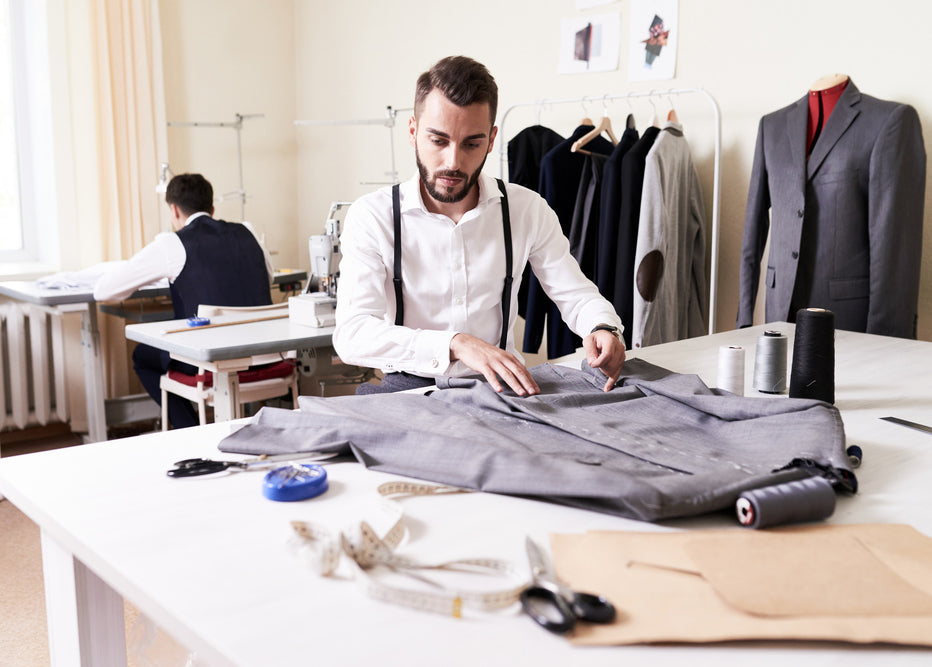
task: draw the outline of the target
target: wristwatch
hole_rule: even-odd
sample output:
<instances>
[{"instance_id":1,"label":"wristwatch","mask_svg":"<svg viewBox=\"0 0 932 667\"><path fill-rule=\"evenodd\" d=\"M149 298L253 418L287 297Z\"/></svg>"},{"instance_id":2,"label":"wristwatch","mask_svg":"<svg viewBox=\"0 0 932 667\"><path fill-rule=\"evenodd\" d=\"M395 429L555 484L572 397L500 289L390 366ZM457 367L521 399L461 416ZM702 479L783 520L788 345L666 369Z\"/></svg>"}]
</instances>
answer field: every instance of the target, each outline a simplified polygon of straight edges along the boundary
<instances>
[{"instance_id":1,"label":"wristwatch","mask_svg":"<svg viewBox=\"0 0 932 667\"><path fill-rule=\"evenodd\" d=\"M600 330L609 332L613 334L620 340L622 337L621 330L617 327L612 325L604 324L599 324L593 328L590 332L590 334Z\"/></svg>"}]
</instances>

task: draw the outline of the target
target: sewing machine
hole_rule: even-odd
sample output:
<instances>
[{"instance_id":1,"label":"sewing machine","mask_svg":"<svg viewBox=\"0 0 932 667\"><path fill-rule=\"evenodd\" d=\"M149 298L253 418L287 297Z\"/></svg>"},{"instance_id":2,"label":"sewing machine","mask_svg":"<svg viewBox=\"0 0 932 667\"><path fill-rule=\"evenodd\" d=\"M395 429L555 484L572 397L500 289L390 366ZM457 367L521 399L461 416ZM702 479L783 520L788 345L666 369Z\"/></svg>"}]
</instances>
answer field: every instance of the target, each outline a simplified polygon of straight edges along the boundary
<instances>
[{"instance_id":1,"label":"sewing machine","mask_svg":"<svg viewBox=\"0 0 932 667\"><path fill-rule=\"evenodd\" d=\"M308 281L305 293L289 299L289 316L293 322L307 326L318 327L326 327L333 326L335 322L336 295L341 255L339 238L341 220L336 214L343 208L348 206L351 202L336 201L331 203L324 229L324 234L310 236L308 246L312 274ZM316 291L311 291L312 285L316 285Z\"/></svg>"}]
</instances>

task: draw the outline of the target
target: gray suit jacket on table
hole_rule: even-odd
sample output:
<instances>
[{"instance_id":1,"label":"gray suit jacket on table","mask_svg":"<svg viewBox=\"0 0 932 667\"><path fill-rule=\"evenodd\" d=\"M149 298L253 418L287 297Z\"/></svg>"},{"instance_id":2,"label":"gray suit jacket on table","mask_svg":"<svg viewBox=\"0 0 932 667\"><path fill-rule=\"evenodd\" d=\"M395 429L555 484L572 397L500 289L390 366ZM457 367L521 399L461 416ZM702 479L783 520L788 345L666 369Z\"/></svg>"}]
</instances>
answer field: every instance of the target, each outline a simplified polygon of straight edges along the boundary
<instances>
[{"instance_id":1,"label":"gray suit jacket on table","mask_svg":"<svg viewBox=\"0 0 932 667\"><path fill-rule=\"evenodd\" d=\"M766 321L794 321L798 308L819 307L833 311L837 328L878 334L916 338L926 164L926 157L918 114L911 106L863 95L850 79L806 161L808 97L761 118L750 183L741 256L738 327L751 326L760 273L760 264L770 228L771 244L765 282Z\"/></svg>"},{"instance_id":2,"label":"gray suit jacket on table","mask_svg":"<svg viewBox=\"0 0 932 667\"><path fill-rule=\"evenodd\" d=\"M263 408L254 424L247 425L219 443L222 451L253 454L273 454L312 451L350 453L368 468L486 492L520 495L643 520L655 520L694 515L733 507L738 495L746 490L821 474L855 484L844 448L844 428L836 407L817 400L744 398L706 387L697 376L676 374L636 358L626 363L618 386L610 392L601 391L605 380L600 372L545 365L531 369L542 391L535 397L519 398L509 391L498 394L485 382L467 378L447 379L447 388L425 395L402 393L320 398L301 397L301 411Z\"/></svg>"}]
</instances>

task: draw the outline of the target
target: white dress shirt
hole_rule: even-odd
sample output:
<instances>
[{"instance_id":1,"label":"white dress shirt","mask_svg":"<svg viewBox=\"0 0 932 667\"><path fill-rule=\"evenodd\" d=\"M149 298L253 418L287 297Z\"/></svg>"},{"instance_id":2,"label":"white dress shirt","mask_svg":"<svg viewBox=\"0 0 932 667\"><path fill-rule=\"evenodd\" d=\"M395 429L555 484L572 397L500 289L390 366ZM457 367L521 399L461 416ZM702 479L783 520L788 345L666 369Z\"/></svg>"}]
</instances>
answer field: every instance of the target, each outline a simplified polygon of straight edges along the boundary
<instances>
[{"instance_id":1,"label":"white dress shirt","mask_svg":"<svg viewBox=\"0 0 932 667\"><path fill-rule=\"evenodd\" d=\"M501 299L506 265L502 222L501 195L494 178L481 174L479 181L479 203L456 223L444 215L428 212L421 199L418 175L401 185L402 239L402 274L404 301L404 326L394 325L396 307L393 283L393 227L391 187L384 188L358 199L348 210L341 238L342 256L333 344L343 363L378 368L388 372L403 371L425 376L461 376L475 373L461 362L450 360L450 340L458 333L470 334L498 346L502 327ZM611 304L603 298L569 253L569 245L555 213L539 195L518 185L507 184L512 232L515 279L512 292L507 350L521 358L515 347L513 327L517 312L517 294L523 268L528 261L548 295L556 303L569 327L582 337L600 323L622 326Z\"/></svg>"},{"instance_id":2,"label":"white dress shirt","mask_svg":"<svg viewBox=\"0 0 932 667\"><path fill-rule=\"evenodd\" d=\"M164 232L157 235L153 241L128 260L118 263L98 280L94 288L94 299L98 301L117 300L127 298L141 287L165 278L172 282L179 276L186 263L186 252L183 244L175 232ZM271 286L274 276L270 255L260 241L265 259ZM209 214L205 212L197 212L186 218L185 225L189 224L198 217ZM242 223L255 236L255 230L247 221Z\"/></svg>"}]
</instances>

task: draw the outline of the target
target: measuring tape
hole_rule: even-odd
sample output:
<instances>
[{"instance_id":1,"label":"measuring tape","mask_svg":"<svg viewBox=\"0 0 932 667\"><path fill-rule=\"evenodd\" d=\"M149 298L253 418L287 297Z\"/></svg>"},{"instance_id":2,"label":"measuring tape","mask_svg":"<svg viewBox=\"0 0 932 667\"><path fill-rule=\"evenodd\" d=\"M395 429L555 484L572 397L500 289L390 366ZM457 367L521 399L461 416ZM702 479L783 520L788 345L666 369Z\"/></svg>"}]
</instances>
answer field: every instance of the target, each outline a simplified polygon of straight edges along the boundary
<instances>
[{"instance_id":1,"label":"measuring tape","mask_svg":"<svg viewBox=\"0 0 932 667\"><path fill-rule=\"evenodd\" d=\"M296 538L292 545L299 557L322 576L332 576L345 555L355 575L357 583L369 596L379 600L421 610L461 617L463 610L494 611L506 608L518 602L521 591L529 585L528 578L507 561L488 558L467 558L427 564L395 552L406 533L403 509L393 498L470 492L460 488L404 482L389 482L377 487L381 497L379 507L388 516L391 525L382 537L366 522L362 520L352 536L345 531L337 535L326 529L304 521L291 521ZM518 582L499 589L481 591L458 587L445 587L427 579L425 571L475 573L511 579ZM430 591L387 584L370 572L378 566L384 566L396 573L403 574L436 587Z\"/></svg>"}]
</instances>

